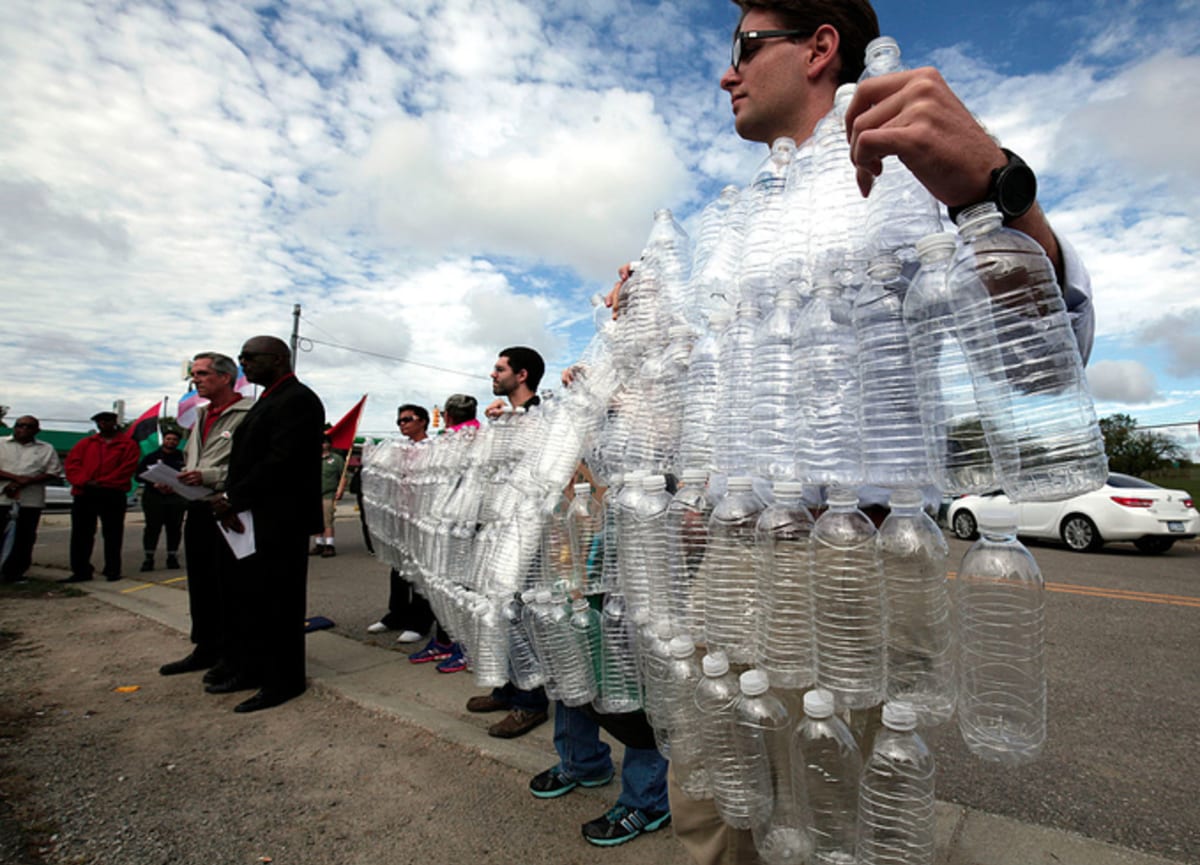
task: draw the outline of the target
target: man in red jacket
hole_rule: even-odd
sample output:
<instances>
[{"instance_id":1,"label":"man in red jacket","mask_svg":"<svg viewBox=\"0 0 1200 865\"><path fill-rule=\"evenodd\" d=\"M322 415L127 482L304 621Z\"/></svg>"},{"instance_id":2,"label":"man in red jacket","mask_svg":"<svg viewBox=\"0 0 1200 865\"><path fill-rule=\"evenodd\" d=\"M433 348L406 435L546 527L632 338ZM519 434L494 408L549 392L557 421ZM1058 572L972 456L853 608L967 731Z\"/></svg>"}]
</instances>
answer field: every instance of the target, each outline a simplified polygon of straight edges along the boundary
<instances>
[{"instance_id":1,"label":"man in red jacket","mask_svg":"<svg viewBox=\"0 0 1200 865\"><path fill-rule=\"evenodd\" d=\"M114 412L102 411L91 417L99 432L78 442L69 452L65 462L65 473L74 497L71 514L70 559L72 575L62 581L71 583L91 581L93 572L91 560L98 520L102 530L104 545L104 575L109 582L121 579L121 558L127 497L141 454L138 446L131 438L117 432L117 416Z\"/></svg>"}]
</instances>

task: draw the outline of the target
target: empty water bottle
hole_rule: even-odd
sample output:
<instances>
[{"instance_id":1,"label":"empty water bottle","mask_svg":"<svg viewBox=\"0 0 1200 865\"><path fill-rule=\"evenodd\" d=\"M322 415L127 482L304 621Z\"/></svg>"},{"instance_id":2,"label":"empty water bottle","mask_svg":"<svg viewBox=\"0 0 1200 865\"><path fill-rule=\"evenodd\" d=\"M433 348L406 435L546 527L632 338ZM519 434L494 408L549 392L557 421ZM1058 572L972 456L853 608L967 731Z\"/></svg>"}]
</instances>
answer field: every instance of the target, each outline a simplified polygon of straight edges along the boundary
<instances>
[{"instance_id":1,"label":"empty water bottle","mask_svg":"<svg viewBox=\"0 0 1200 865\"><path fill-rule=\"evenodd\" d=\"M784 703L769 690L767 674L759 670L749 670L740 676L741 698L735 706L734 741L747 776L750 793L750 827L759 858L768 865L798 865L806 860L812 849L808 831L808 811L803 790L793 783L790 742L795 724Z\"/></svg>"},{"instance_id":2,"label":"empty water bottle","mask_svg":"<svg viewBox=\"0 0 1200 865\"><path fill-rule=\"evenodd\" d=\"M955 702L955 656L949 592L946 579L948 546L939 527L922 509L923 497L919 490L904 489L894 491L889 499L890 513L879 528L878 545L885 587L887 623L887 700L907 702L916 712L922 727L944 723L953 715Z\"/></svg>"},{"instance_id":3,"label":"empty water bottle","mask_svg":"<svg viewBox=\"0 0 1200 865\"><path fill-rule=\"evenodd\" d=\"M704 633L708 649L724 651L732 663L753 663L758 633L759 598L756 583L758 551L755 534L757 521L765 505L753 490L753 480L747 477L736 477L729 480L727 493L715 505L709 524L708 545L703 567L706 592L704 611L705 622Z\"/></svg>"},{"instance_id":4,"label":"empty water bottle","mask_svg":"<svg viewBox=\"0 0 1200 865\"><path fill-rule=\"evenodd\" d=\"M973 378L991 380L993 384L976 387L977 395L986 394L990 403L982 405L988 440L1006 493L1017 501L1056 501L1099 488L1107 478L1107 460L1080 354L1051 263L1040 246L1028 236L1004 227L999 210L990 201L967 209L957 218L964 246L949 276L953 293L966 299L956 312ZM998 351L1000 369L993 366Z\"/></svg>"},{"instance_id":5,"label":"empty water bottle","mask_svg":"<svg viewBox=\"0 0 1200 865\"><path fill-rule=\"evenodd\" d=\"M933 757L922 738L916 733L917 718L915 712L904 703L885 703L883 710L883 729L877 734L872 751L865 763L859 788L859 823L856 849L859 865L931 865L934 858L934 783L935 765Z\"/></svg>"},{"instance_id":6,"label":"empty water bottle","mask_svg":"<svg viewBox=\"0 0 1200 865\"><path fill-rule=\"evenodd\" d=\"M1044 582L1038 566L1029 551L1016 539L1016 510L995 503L979 512L980 537L963 558L955 583L960 659L958 706L959 730L969 750L981 758L1008 764L1022 764L1037 758L1045 742L1047 713L1045 661Z\"/></svg>"},{"instance_id":7,"label":"empty water bottle","mask_svg":"<svg viewBox=\"0 0 1200 865\"><path fill-rule=\"evenodd\" d=\"M812 570L817 656L818 685L834 693L840 707L855 709L869 708L882 702L885 692L885 632L883 586L874 524L857 506L857 495L851 490L835 487L828 494L828 508L815 523L812 542Z\"/></svg>"},{"instance_id":8,"label":"empty water bottle","mask_svg":"<svg viewBox=\"0 0 1200 865\"><path fill-rule=\"evenodd\" d=\"M608 714L636 712L642 706L640 681L637 659L637 635L623 595L619 592L612 592L605 597L601 618L600 658L595 705L598 711Z\"/></svg>"},{"instance_id":9,"label":"empty water bottle","mask_svg":"<svg viewBox=\"0 0 1200 865\"><path fill-rule=\"evenodd\" d=\"M847 725L834 714L834 699L831 693L822 689L814 689L805 693L803 700L804 713L792 738L792 763L796 784L805 788L811 816L810 834L813 846L813 862L817 865L854 865L857 823L859 781L862 768L862 758L854 737Z\"/></svg>"},{"instance_id":10,"label":"empty water bottle","mask_svg":"<svg viewBox=\"0 0 1200 865\"><path fill-rule=\"evenodd\" d=\"M695 692L703 675L695 653L695 647L690 637L678 635L669 642L670 659L667 667L664 705L667 715L666 722L669 732L672 768L677 785L690 799L710 798L712 794L709 778L703 755L704 743L700 714L695 702Z\"/></svg>"},{"instance_id":11,"label":"empty water bottle","mask_svg":"<svg viewBox=\"0 0 1200 865\"><path fill-rule=\"evenodd\" d=\"M669 580L668 613L675 633L703 634L703 601L706 591L703 581L704 572L702 567L707 547L708 524L714 504L707 490L707 474L704 470L684 469L680 485L668 508L666 526L668 554Z\"/></svg>"},{"instance_id":12,"label":"empty water bottle","mask_svg":"<svg viewBox=\"0 0 1200 865\"><path fill-rule=\"evenodd\" d=\"M814 519L802 501L803 485L797 482L777 482L774 486L775 501L762 512L756 526L756 535L761 554L759 562L758 594L762 605L761 632L757 654L758 667L766 671L776 688L801 689L811 686L815 680L815 652L810 545Z\"/></svg>"},{"instance_id":13,"label":"empty water bottle","mask_svg":"<svg viewBox=\"0 0 1200 865\"><path fill-rule=\"evenodd\" d=\"M728 660L723 652L713 651L705 656L702 663L703 678L697 685L695 701L699 714L704 746L704 759L708 772L715 806L722 819L733 828L748 829L750 825L750 797L748 783L733 740L736 705L741 696L738 678L730 669Z\"/></svg>"}]
</instances>

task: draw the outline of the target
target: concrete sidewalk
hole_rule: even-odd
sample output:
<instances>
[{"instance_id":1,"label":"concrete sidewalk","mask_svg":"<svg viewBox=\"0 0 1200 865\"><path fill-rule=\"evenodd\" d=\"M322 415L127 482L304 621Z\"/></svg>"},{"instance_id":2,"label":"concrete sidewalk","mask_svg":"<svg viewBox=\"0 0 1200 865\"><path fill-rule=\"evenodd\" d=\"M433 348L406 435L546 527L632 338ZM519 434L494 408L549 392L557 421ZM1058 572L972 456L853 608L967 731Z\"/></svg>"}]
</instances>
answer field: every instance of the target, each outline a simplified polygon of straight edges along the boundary
<instances>
[{"instance_id":1,"label":"concrete sidewalk","mask_svg":"<svg viewBox=\"0 0 1200 865\"><path fill-rule=\"evenodd\" d=\"M531 776L555 763L550 723L514 741L490 738L485 728L499 716L467 714L464 706L469 697L480 693L470 674L438 675L431 665L410 665L401 653L326 630L308 635L308 671L312 683L373 711L383 712ZM937 865L1174 865L1178 862L1091 840L1071 833L1020 822L940 801L937 806ZM142 582L126 579L113 583L98 581L79 585L94 597L187 634L189 627L186 592L182 578L167 582ZM37 568L48 579L62 577L62 571Z\"/></svg>"}]
</instances>

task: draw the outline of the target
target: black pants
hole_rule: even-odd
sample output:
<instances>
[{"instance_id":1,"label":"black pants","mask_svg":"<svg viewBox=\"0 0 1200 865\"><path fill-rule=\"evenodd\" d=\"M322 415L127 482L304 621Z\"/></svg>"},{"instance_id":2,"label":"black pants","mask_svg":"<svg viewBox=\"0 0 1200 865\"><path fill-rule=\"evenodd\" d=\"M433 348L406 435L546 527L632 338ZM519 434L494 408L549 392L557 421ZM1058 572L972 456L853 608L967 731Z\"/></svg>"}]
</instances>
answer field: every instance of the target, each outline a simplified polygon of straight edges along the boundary
<instances>
[{"instance_id":1,"label":"black pants","mask_svg":"<svg viewBox=\"0 0 1200 865\"><path fill-rule=\"evenodd\" d=\"M191 619L191 639L196 647L195 652L207 660L215 660L224 656L229 625L227 610L228 587L222 581L233 577L234 557L220 532L207 502L192 502L187 505L187 519L184 529L187 563L187 586Z\"/></svg>"},{"instance_id":2,"label":"black pants","mask_svg":"<svg viewBox=\"0 0 1200 865\"><path fill-rule=\"evenodd\" d=\"M144 487L142 495L142 508L145 519L145 525L143 533L143 550L148 557L153 556L157 546L160 534L165 528L167 552L173 555L179 551L184 517L188 503L178 495L162 493L152 487Z\"/></svg>"},{"instance_id":3,"label":"black pants","mask_svg":"<svg viewBox=\"0 0 1200 865\"><path fill-rule=\"evenodd\" d=\"M427 634L431 626L436 626L435 639L440 643L448 643L452 640L436 619L428 600L416 591L415 587L396 570L392 569L389 576L389 590L388 613L380 620L392 630L410 630L420 634Z\"/></svg>"},{"instance_id":4,"label":"black pants","mask_svg":"<svg viewBox=\"0 0 1200 865\"><path fill-rule=\"evenodd\" d=\"M235 667L260 682L264 690L286 692L302 691L305 686L305 627L308 556L308 533L276 525L263 526L260 513L256 512L256 553L234 563L232 580L228 580L232 626L228 658Z\"/></svg>"},{"instance_id":5,"label":"black pants","mask_svg":"<svg viewBox=\"0 0 1200 865\"><path fill-rule=\"evenodd\" d=\"M73 576L86 578L92 576L94 569L90 561L94 545L97 521L100 525L103 538L104 560L104 576L111 578L120 578L122 569L121 558L127 498L124 490L86 488L74 497L71 513L70 564Z\"/></svg>"},{"instance_id":6,"label":"black pants","mask_svg":"<svg viewBox=\"0 0 1200 865\"><path fill-rule=\"evenodd\" d=\"M42 509L35 507L20 507L14 528L12 547L0 570L0 577L5 582L14 582L23 578L32 562L32 551L36 541L37 531ZM0 503L0 539L8 529L11 513L11 505Z\"/></svg>"}]
</instances>

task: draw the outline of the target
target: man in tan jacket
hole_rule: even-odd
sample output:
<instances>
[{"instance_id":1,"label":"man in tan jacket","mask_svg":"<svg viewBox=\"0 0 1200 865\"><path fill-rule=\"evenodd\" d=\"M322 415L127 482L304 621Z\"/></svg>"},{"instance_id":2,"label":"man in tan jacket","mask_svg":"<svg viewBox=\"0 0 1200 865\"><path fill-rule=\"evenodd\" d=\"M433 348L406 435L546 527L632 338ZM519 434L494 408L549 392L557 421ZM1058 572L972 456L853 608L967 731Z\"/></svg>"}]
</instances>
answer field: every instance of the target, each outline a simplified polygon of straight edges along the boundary
<instances>
[{"instance_id":1,"label":"man in tan jacket","mask_svg":"<svg viewBox=\"0 0 1200 865\"><path fill-rule=\"evenodd\" d=\"M220 533L208 502L204 498L189 503L184 535L187 565L187 584L192 622L191 639L195 647L186 658L163 665L159 670L162 675L172 675L212 668L203 678L209 687L228 678L220 667L227 630L227 617L222 604L221 578L232 570L232 553ZM189 436L185 450L185 466L179 477L184 484L203 486L217 493L224 490L234 431L252 406L253 400L245 398L234 389L238 370L233 358L215 352L201 352L193 359L191 373L198 395L210 402L198 410L196 423Z\"/></svg>"}]
</instances>

